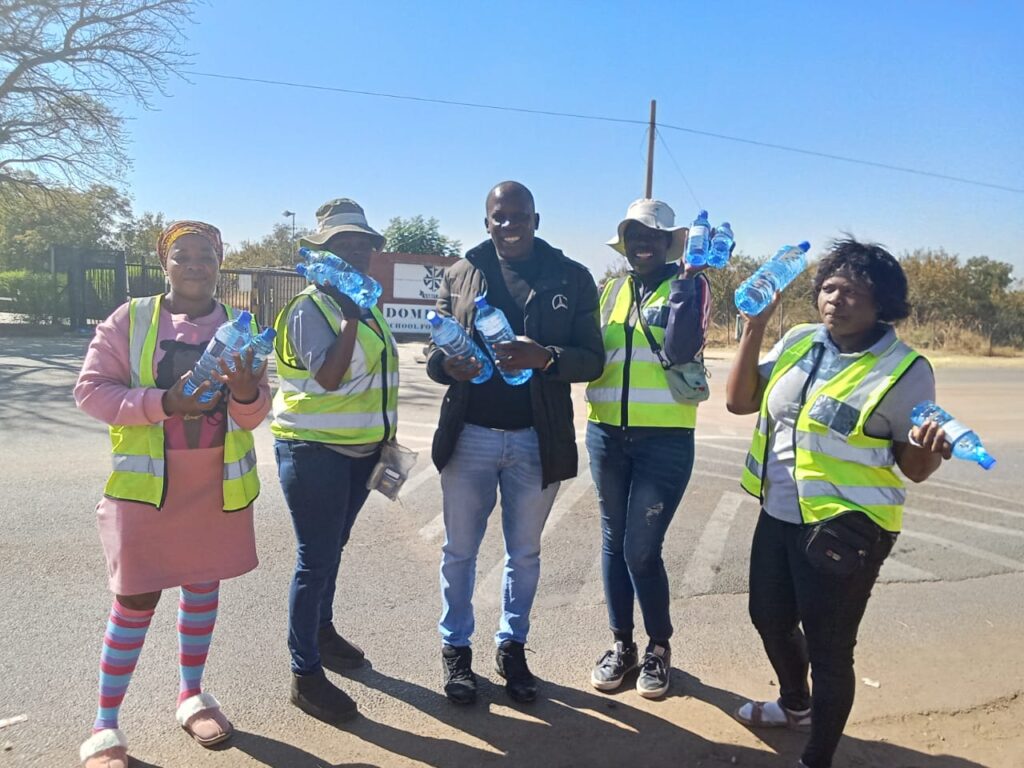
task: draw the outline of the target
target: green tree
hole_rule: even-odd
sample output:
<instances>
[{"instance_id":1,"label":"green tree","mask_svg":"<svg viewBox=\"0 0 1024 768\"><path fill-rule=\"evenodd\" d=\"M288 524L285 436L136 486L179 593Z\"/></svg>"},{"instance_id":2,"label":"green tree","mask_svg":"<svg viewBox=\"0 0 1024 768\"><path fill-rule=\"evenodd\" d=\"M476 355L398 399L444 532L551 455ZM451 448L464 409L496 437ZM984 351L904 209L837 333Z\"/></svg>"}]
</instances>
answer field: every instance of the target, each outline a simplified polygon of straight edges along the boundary
<instances>
[{"instance_id":1,"label":"green tree","mask_svg":"<svg viewBox=\"0 0 1024 768\"><path fill-rule=\"evenodd\" d=\"M311 232L307 229L297 229L293 241L291 226L285 223L279 223L274 225L271 233L256 241L244 240L236 247L229 247L224 266L229 268L291 266L297 262L296 253L297 239Z\"/></svg>"},{"instance_id":2,"label":"green tree","mask_svg":"<svg viewBox=\"0 0 1024 768\"><path fill-rule=\"evenodd\" d=\"M0 207L0 269L26 269L36 271L48 271L50 245L66 245L90 249L101 248L119 248L118 232L122 222L131 220L130 201L120 192L106 185L94 185L83 191L62 187L44 189L25 187L21 194L10 197Z\"/></svg>"},{"instance_id":3,"label":"green tree","mask_svg":"<svg viewBox=\"0 0 1024 768\"><path fill-rule=\"evenodd\" d=\"M128 103L149 107L154 93L162 93L168 77L180 74L187 58L180 50L193 5L192 0L1 0L0 5L0 194L60 181L84 191L94 183L120 177L129 165L123 119L117 106Z\"/></svg>"},{"instance_id":4,"label":"green tree","mask_svg":"<svg viewBox=\"0 0 1024 768\"><path fill-rule=\"evenodd\" d=\"M125 251L130 262L143 261L157 263L157 244L161 233L166 226L167 222L163 213L145 212L137 217L133 217L121 225L117 238L118 247Z\"/></svg>"},{"instance_id":5,"label":"green tree","mask_svg":"<svg viewBox=\"0 0 1024 768\"><path fill-rule=\"evenodd\" d=\"M425 219L421 214L407 219L399 217L392 218L383 233L386 240L385 251L397 253L430 254L449 256L459 256L461 251L461 243L439 233L439 221L435 218Z\"/></svg>"}]
</instances>

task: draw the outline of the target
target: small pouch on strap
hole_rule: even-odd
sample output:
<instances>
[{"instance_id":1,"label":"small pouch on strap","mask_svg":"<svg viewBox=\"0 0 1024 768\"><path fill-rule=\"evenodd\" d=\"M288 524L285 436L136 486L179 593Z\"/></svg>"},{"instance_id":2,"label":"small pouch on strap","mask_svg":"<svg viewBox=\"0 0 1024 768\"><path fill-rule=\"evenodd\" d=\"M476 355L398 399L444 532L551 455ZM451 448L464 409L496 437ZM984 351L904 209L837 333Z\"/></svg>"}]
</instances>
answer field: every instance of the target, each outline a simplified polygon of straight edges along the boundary
<instances>
[{"instance_id":1,"label":"small pouch on strap","mask_svg":"<svg viewBox=\"0 0 1024 768\"><path fill-rule=\"evenodd\" d=\"M369 490L377 490L391 500L397 500L400 489L408 477L409 473L417 461L418 453L399 444L395 439L384 442L381 452L381 456L369 477L366 486Z\"/></svg>"}]
</instances>

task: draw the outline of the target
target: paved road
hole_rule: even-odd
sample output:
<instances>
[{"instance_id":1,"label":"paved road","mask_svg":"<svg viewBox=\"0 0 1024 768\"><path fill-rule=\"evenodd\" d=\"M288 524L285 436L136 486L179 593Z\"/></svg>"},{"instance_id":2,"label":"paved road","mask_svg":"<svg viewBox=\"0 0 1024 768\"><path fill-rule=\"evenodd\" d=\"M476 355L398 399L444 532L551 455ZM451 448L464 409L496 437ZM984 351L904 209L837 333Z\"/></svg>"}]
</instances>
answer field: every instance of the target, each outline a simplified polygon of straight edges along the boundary
<instances>
[{"instance_id":1,"label":"paved road","mask_svg":"<svg viewBox=\"0 0 1024 768\"><path fill-rule=\"evenodd\" d=\"M399 438L422 455L397 504L375 495L364 509L343 562L337 601L341 631L363 645L374 664L344 685L359 702L365 717L341 732L301 716L287 704L286 597L294 551L290 522L277 482L268 429L256 434L264 492L256 508L261 568L223 586L220 618L208 668L207 685L224 703L240 732L229 750L207 753L189 743L173 723L176 672L174 606L169 594L159 609L121 718L137 756L150 766L531 765L702 764L789 765L796 742L760 742L727 718L739 695L772 696L771 674L745 615L747 552L758 508L736 483L753 421L728 415L721 404L727 361L711 360L715 397L702 407L695 476L667 537L665 552L674 601L676 679L668 701L650 703L627 691L611 696L597 695L586 686L590 665L607 643L599 561L599 527L594 490L586 471L561 488L545 532L542 582L534 613L531 664L545 681L544 699L526 710L510 706L490 669L501 565L500 526L491 525L478 561L476 666L490 680L476 709L454 711L438 692L437 569L441 536L439 479L427 460L441 389L427 380L412 344L403 348ZM0 531L0 575L5 588L0 630L0 718L25 713L29 721L0 730L1 765L69 766L93 716L96 657L109 599L91 512L110 463L104 428L74 409L70 392L87 341L77 338L0 340ZM1024 469L1021 367L939 368L940 398L983 434L1000 463L989 475L964 462L951 462L928 484L910 488L905 532L885 567L862 634L858 673L883 682L879 689L861 686L853 720L979 704L1023 691L1024 621L1020 596L1024 581ZM932 765L925 756L888 747L887 765ZM576 393L580 436L585 416L581 390ZM934 766L970 766L962 760Z\"/></svg>"}]
</instances>

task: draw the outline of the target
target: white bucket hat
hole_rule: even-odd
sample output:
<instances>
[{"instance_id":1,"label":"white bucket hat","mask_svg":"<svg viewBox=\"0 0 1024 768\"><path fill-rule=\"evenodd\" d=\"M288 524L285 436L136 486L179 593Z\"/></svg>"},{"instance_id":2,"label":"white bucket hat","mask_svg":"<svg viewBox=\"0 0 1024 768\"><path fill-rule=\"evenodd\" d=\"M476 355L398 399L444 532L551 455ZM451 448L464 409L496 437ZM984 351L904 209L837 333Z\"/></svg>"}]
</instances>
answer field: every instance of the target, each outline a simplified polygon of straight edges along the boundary
<instances>
[{"instance_id":1,"label":"white bucket hat","mask_svg":"<svg viewBox=\"0 0 1024 768\"><path fill-rule=\"evenodd\" d=\"M635 221L651 229L672 232L672 240L666 253L666 261L673 261L682 257L688 234L688 227L674 227L675 215L673 209L667 204L661 201L643 198L635 201L629 205L626 216L618 225L616 237L606 243L625 257L626 253L623 236L626 227L631 221Z\"/></svg>"},{"instance_id":2,"label":"white bucket hat","mask_svg":"<svg viewBox=\"0 0 1024 768\"><path fill-rule=\"evenodd\" d=\"M336 234L343 232L357 232L367 234L374 238L376 250L383 249L386 238L369 226L364 211L358 203L348 198L341 198L329 201L320 206L316 213L317 223L317 231L300 239L299 244L305 246L322 247Z\"/></svg>"}]
</instances>

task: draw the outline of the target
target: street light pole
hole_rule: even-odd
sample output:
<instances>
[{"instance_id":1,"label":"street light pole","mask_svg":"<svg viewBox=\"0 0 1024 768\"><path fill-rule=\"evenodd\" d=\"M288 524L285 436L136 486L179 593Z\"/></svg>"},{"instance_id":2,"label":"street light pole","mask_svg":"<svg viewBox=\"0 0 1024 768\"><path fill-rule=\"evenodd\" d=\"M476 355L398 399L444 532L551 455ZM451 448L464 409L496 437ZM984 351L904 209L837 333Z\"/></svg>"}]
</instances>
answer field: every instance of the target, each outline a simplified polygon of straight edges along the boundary
<instances>
[{"instance_id":1,"label":"street light pole","mask_svg":"<svg viewBox=\"0 0 1024 768\"><path fill-rule=\"evenodd\" d=\"M291 238L293 242L295 239L295 219L296 213L292 211L286 210L282 212L282 217L291 217Z\"/></svg>"}]
</instances>

